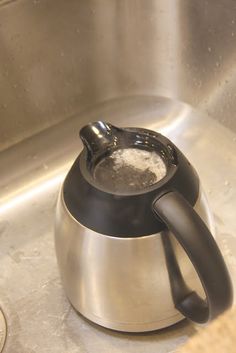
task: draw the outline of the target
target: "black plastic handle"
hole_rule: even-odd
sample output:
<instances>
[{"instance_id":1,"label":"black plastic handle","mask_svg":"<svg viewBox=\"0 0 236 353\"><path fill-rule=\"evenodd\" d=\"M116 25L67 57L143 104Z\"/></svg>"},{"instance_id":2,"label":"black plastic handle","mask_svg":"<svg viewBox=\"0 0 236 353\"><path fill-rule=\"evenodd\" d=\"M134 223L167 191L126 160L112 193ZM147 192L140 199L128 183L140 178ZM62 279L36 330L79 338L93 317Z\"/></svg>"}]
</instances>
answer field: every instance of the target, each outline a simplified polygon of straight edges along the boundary
<instances>
[{"instance_id":1,"label":"black plastic handle","mask_svg":"<svg viewBox=\"0 0 236 353\"><path fill-rule=\"evenodd\" d=\"M173 298L176 308L186 317L198 323L204 323L213 319L232 305L233 296L232 285L228 271L220 251L214 239L209 230L203 221L193 208L183 196L177 192L171 191L156 199L153 204L153 211L167 226L187 253L197 272L200 279L206 295L206 301L199 297L196 292L189 290L179 275L180 282L171 286ZM168 273L170 277L171 269ZM174 271L179 274L180 271Z\"/></svg>"}]
</instances>

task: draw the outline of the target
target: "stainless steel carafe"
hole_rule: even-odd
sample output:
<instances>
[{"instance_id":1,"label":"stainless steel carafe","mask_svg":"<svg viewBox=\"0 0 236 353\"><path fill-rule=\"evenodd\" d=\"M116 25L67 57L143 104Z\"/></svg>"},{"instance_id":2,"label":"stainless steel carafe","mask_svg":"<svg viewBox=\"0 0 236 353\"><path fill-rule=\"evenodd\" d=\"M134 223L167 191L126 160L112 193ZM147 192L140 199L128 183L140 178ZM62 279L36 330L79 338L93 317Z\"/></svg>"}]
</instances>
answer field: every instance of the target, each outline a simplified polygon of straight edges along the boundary
<instances>
[{"instance_id":1,"label":"stainless steel carafe","mask_svg":"<svg viewBox=\"0 0 236 353\"><path fill-rule=\"evenodd\" d=\"M56 253L63 283L67 295L73 307L88 319L105 327L121 331L138 332L159 329L173 324L186 317L198 323L204 323L214 318L230 306L232 302L232 287L229 275L221 254L211 233L213 229L211 214L195 170L174 144L165 137L153 131L137 128L118 128L100 121L85 126L80 133L84 148L66 177L61 189L57 205L55 235ZM131 155L131 166L125 164L124 160L117 164L114 156L122 155L123 151L135 151L144 151L142 166L136 167ZM163 175L157 180L148 168L144 167L147 153L155 154L156 162L165 167Z\"/></svg>"}]
</instances>

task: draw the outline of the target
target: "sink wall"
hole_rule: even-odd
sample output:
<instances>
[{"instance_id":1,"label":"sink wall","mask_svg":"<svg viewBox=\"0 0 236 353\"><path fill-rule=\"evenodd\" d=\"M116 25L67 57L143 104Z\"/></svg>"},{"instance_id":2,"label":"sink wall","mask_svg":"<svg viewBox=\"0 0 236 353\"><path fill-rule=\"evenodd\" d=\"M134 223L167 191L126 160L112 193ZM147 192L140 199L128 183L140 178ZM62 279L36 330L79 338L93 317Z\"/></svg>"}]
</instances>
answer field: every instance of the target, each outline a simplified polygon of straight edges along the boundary
<instances>
[{"instance_id":1,"label":"sink wall","mask_svg":"<svg viewBox=\"0 0 236 353\"><path fill-rule=\"evenodd\" d=\"M236 85L234 64L236 56L236 3L232 0L191 1L187 0L151 0L147 1L109 0L66 1L28 0L9 1L1 0L0 6L0 149L4 149L17 142L76 114L98 102L116 97L133 95L164 96L184 101L217 119L226 126L236 131L236 121L233 116L236 105Z\"/></svg>"}]
</instances>

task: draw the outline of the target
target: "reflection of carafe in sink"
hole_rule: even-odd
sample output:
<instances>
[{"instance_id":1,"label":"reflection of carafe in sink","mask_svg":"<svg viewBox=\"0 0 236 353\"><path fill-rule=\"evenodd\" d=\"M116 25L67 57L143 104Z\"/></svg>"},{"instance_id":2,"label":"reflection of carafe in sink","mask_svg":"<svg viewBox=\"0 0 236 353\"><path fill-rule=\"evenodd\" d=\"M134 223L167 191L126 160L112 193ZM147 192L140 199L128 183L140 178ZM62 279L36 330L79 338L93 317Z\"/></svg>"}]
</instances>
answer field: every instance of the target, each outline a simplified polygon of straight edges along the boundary
<instances>
[{"instance_id":1,"label":"reflection of carafe in sink","mask_svg":"<svg viewBox=\"0 0 236 353\"><path fill-rule=\"evenodd\" d=\"M222 256L208 227L208 219L202 219L199 215L210 213L207 204L203 202L199 179L194 169L176 146L165 137L153 131L139 128L119 128L100 121L88 125L81 129L80 135L85 147L69 172L62 187L58 202L55 239L58 262L66 292L73 306L86 317L102 326L123 331L147 331L165 327L175 323L186 317L196 322L204 323L216 317L230 306L232 301L232 293L231 282ZM187 282L184 274L188 274L194 289ZM201 298L202 286L205 293L206 299ZM187 254L190 260L186 261Z\"/></svg>"}]
</instances>

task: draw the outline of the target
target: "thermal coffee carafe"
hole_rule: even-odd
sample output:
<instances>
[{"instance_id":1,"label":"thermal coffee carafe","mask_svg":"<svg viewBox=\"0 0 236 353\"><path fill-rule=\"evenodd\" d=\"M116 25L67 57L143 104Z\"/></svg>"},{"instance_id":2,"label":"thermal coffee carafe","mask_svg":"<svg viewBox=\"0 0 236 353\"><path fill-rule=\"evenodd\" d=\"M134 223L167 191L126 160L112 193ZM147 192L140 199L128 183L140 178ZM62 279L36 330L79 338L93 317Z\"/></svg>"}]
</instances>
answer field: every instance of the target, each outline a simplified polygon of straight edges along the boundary
<instances>
[{"instance_id":1,"label":"thermal coffee carafe","mask_svg":"<svg viewBox=\"0 0 236 353\"><path fill-rule=\"evenodd\" d=\"M157 132L139 128L119 128L99 120L82 128L80 134L84 147L66 177L61 189L57 205L55 235L56 254L63 283L67 295L74 308L88 319L105 327L121 331L138 332L159 329L173 324L186 317L198 323L204 323L214 318L232 305L232 286L226 266L212 234L212 217L197 174L186 158L172 142Z\"/></svg>"}]
</instances>

